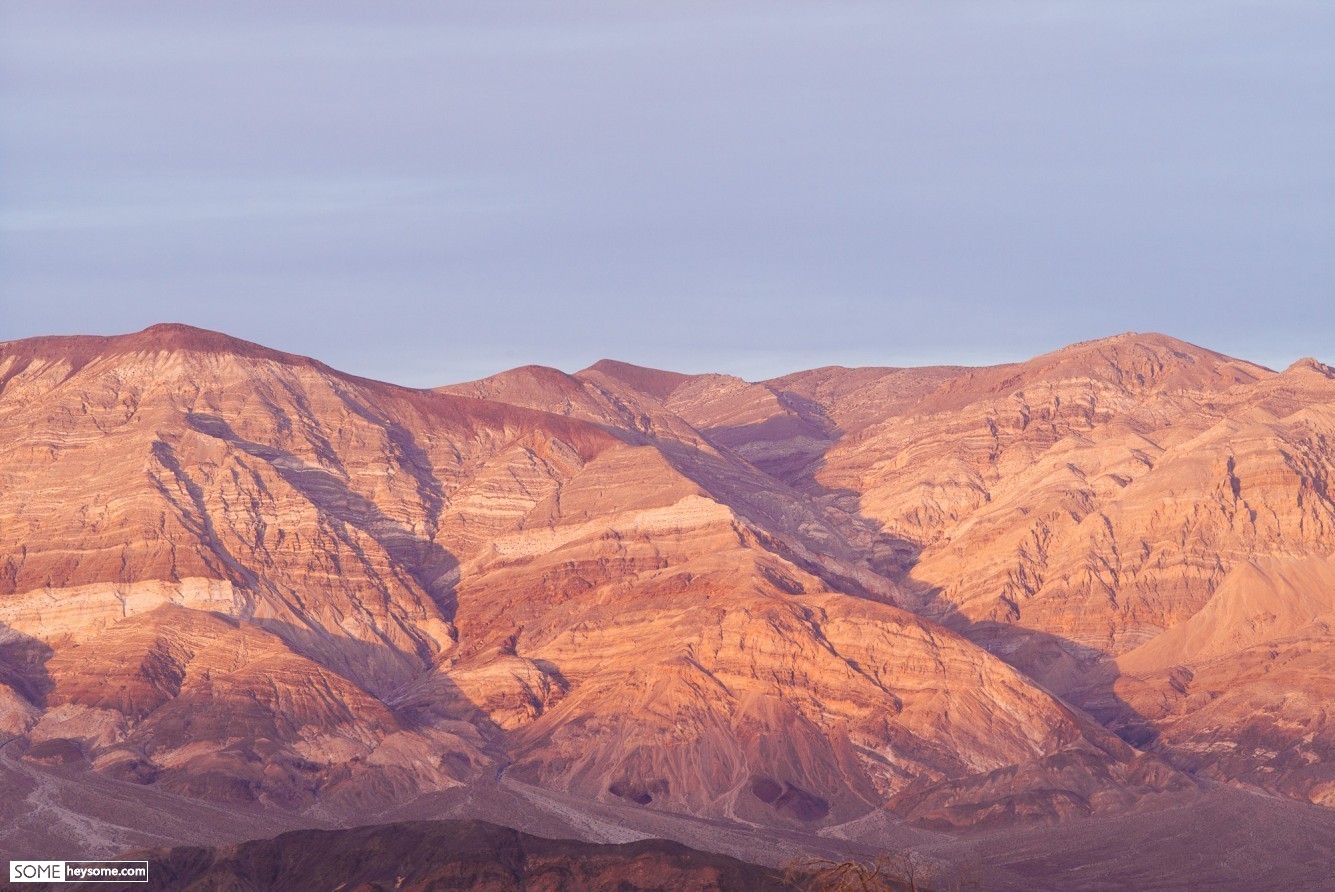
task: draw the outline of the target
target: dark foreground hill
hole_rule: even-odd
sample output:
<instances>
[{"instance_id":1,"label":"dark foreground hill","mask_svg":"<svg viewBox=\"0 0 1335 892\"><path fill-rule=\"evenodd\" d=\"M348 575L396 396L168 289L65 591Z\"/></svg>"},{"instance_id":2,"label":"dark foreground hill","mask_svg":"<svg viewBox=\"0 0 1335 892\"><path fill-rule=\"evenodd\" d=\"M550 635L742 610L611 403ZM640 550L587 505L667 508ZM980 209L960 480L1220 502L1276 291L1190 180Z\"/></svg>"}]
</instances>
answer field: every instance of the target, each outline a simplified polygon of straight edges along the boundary
<instances>
[{"instance_id":1,"label":"dark foreground hill","mask_svg":"<svg viewBox=\"0 0 1335 892\"><path fill-rule=\"evenodd\" d=\"M337 890L420 892L451 890L498 892L577 890L620 892L656 890L765 892L791 888L772 870L656 838L611 846L541 838L480 821L404 822L334 831L305 830L286 833L275 838L212 848L184 846L138 854L149 861L150 884L64 884L59 889L118 890L160 890L164 892L326 892Z\"/></svg>"}]
</instances>

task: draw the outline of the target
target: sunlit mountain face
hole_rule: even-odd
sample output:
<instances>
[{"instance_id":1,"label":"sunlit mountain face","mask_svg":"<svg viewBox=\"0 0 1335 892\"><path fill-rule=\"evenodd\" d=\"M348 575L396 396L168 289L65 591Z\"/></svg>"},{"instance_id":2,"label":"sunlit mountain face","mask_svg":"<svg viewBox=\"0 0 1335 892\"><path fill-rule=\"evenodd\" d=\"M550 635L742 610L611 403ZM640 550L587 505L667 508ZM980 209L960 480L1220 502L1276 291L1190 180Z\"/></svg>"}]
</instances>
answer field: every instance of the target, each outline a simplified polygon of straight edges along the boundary
<instances>
[{"instance_id":1,"label":"sunlit mountain face","mask_svg":"<svg viewBox=\"0 0 1335 892\"><path fill-rule=\"evenodd\" d=\"M237 860L287 848L385 851L393 831L345 829L393 822L483 820L491 824L413 824L412 839L451 840L523 885L552 859L604 865L609 883L671 870L704 888L767 888L793 858L862 859L909 851L941 879L974 870L984 888L1190 887L1249 888L1262 878L1310 889L1335 860L1335 558L1335 371L1312 359L1278 372L1160 335L1123 334L995 368L822 368L755 383L722 374L684 375L605 360L574 374L535 365L436 390L410 389L344 374L318 361L182 325L160 325L123 337L36 338L0 344L0 780L4 852L75 858L147 850L173 883L221 882ZM478 876L446 858L413 878ZM215 847L208 863L169 851L184 845ZM514 831L573 840L566 854ZM612 847L654 837L686 843Z\"/></svg>"}]
</instances>

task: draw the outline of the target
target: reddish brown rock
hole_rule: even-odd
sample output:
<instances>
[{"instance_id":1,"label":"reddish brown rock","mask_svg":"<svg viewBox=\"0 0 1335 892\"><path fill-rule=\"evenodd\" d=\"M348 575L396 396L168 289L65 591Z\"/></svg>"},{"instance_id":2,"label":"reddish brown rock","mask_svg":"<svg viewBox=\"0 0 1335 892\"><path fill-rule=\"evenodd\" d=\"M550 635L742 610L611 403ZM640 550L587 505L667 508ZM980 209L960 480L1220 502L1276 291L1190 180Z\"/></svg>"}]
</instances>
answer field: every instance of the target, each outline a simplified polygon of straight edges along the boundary
<instances>
[{"instance_id":1,"label":"reddish brown rock","mask_svg":"<svg viewBox=\"0 0 1335 892\"><path fill-rule=\"evenodd\" d=\"M1125 335L997 369L821 369L756 384L721 375L679 375L605 361L573 376L533 366L431 393L346 376L318 362L176 325L119 338L36 339L0 345L0 726L33 765L92 771L167 793L226 803L254 803L333 820L502 777L580 802L810 832L890 811L923 828L993 827L1121 812L1196 793L1192 774L1331 803L1329 571L1335 379L1315 361L1276 373L1157 335Z\"/></svg>"}]
</instances>

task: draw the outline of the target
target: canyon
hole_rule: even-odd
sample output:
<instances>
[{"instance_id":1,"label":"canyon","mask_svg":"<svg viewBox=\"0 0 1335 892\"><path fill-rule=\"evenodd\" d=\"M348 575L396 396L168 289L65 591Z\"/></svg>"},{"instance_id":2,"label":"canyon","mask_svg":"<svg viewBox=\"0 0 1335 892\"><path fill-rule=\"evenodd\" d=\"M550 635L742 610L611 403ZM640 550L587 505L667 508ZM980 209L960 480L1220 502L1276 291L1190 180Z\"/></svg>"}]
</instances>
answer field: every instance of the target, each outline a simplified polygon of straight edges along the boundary
<instances>
[{"instance_id":1,"label":"canyon","mask_svg":"<svg viewBox=\"0 0 1335 892\"><path fill-rule=\"evenodd\" d=\"M7 853L34 845L73 858L184 845L229 846L286 831L331 832L388 821L482 820L538 835L613 845L660 837L770 867L803 854L864 857L890 849L977 867L986 888L1185 888L1213 869L1217 888L1250 888L1261 876L1312 889L1335 863L1335 493L1335 370L1309 359L1278 372L1157 334L1124 334L994 368L822 368L756 383L721 374L684 375L605 360L574 374L533 366L427 391L355 377L313 360L184 325L159 325L128 336L40 338L0 343L0 768ZM1071 853L1099 851L1103 872L1076 880ZM1174 854L1176 848L1218 853L1207 867ZM1263 814L1244 840L1229 833Z\"/></svg>"}]
</instances>

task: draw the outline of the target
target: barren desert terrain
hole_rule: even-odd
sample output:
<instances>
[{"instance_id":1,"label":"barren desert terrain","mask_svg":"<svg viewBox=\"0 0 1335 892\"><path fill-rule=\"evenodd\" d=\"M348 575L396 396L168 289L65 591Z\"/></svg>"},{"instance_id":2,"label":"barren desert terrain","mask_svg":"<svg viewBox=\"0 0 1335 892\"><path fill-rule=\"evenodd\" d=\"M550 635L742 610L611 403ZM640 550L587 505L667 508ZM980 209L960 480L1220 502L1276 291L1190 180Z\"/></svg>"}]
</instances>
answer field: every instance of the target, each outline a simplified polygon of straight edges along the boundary
<instances>
[{"instance_id":1,"label":"barren desert terrain","mask_svg":"<svg viewBox=\"0 0 1335 892\"><path fill-rule=\"evenodd\" d=\"M431 391L346 375L319 362L184 325L160 325L127 336L40 338L0 343L0 849L75 859L151 849L182 883L200 879L246 847L187 862L172 846L229 846L297 830L318 834L393 822L484 820L511 831L428 828L516 851L515 832L610 845L699 876L774 867L802 855L841 858L911 851L946 875L967 865L985 889L1323 888L1335 869L1335 493L1335 370L1310 359L1278 372L1158 334L1124 334L996 368L821 368L765 381L671 373L605 360L574 374L533 366ZM556 849L524 836L528 870Z\"/></svg>"}]
</instances>

